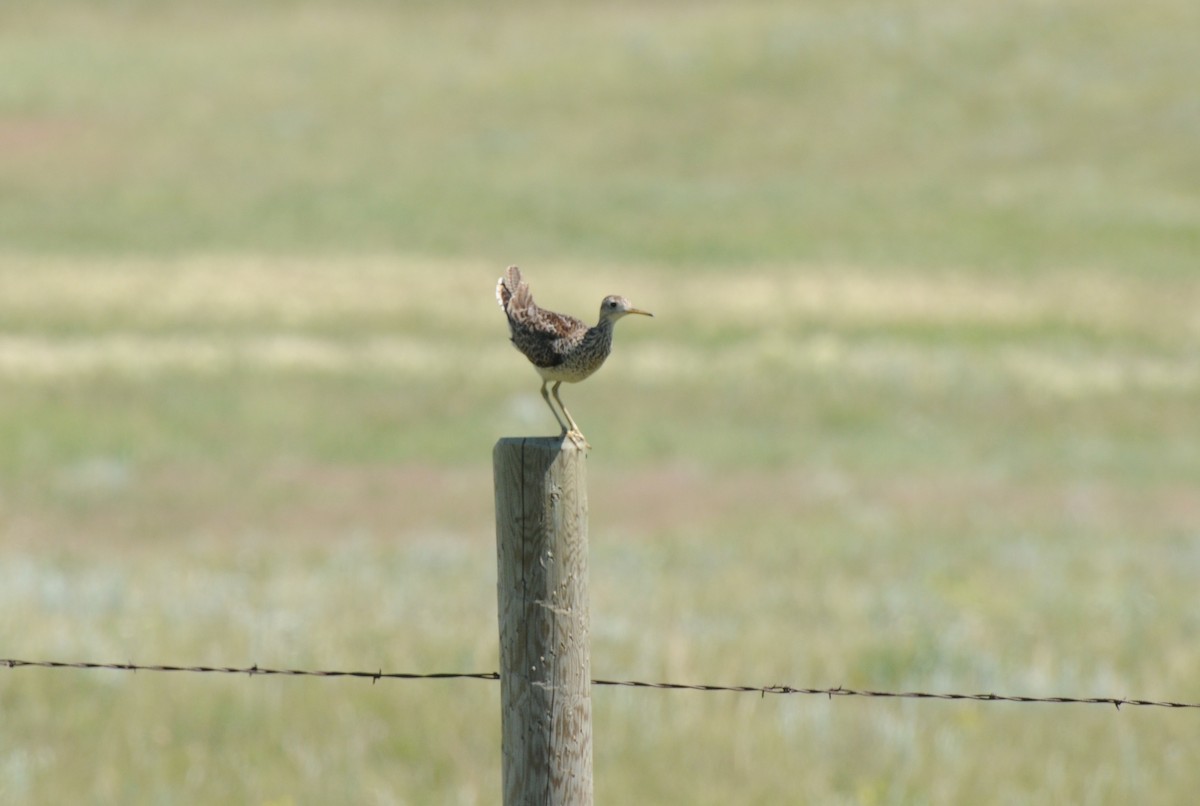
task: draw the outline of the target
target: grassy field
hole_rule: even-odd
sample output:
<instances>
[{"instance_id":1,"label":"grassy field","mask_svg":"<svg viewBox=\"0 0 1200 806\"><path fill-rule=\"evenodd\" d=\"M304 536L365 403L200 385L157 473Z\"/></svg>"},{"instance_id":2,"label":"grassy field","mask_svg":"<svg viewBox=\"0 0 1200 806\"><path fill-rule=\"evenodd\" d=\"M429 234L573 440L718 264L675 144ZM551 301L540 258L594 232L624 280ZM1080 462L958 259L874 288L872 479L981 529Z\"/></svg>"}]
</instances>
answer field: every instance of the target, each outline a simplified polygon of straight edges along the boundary
<instances>
[{"instance_id":1,"label":"grassy field","mask_svg":"<svg viewBox=\"0 0 1200 806\"><path fill-rule=\"evenodd\" d=\"M811 2L566 4L561 2L453 3L314 2L206 3L201 10L179 0L11 2L0 9L0 183L0 235L8 249L58 252L359 251L533 261L561 257L674 262L720 270L763 262L829 261L876 267L1111 268L1186 274L1194 269L1200 124L1194 93L1196 4L1185 0L1040 2Z\"/></svg>"},{"instance_id":2,"label":"grassy field","mask_svg":"<svg viewBox=\"0 0 1200 806\"><path fill-rule=\"evenodd\" d=\"M490 451L498 436L551 431L535 375L509 345L491 290L504 264L520 261L543 304L589 316L605 293L621 292L658 316L621 325L610 365L564 395L595 448L589 459L595 676L685 682L1200 700L1200 415L1200 207L1194 3L855 3L595 6L347 3L181 4L5 3L0 21L0 657L411 671L489 671L498 667ZM496 803L499 796L499 688L494 682L367 682L0 669L0 801L18 803ZM1192 755L1200 725L1190 711L668 693L595 690L595 786L599 803L1184 803L1200 786Z\"/></svg>"}]
</instances>

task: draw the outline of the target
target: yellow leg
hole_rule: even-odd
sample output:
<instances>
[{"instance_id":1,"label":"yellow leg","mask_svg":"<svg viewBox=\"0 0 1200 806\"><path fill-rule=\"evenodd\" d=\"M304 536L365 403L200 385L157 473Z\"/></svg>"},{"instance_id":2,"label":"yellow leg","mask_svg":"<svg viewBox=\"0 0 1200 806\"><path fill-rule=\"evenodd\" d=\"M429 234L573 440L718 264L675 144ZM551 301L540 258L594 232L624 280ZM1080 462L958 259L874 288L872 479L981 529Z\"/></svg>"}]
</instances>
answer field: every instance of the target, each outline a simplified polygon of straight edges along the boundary
<instances>
[{"instance_id":1,"label":"yellow leg","mask_svg":"<svg viewBox=\"0 0 1200 806\"><path fill-rule=\"evenodd\" d=\"M552 388L552 393L555 400L558 404L566 418L570 426L567 436L581 449L589 449L591 446L587 443L586 439L566 408L559 394L559 388L562 382L556 382Z\"/></svg>"},{"instance_id":2,"label":"yellow leg","mask_svg":"<svg viewBox=\"0 0 1200 806\"><path fill-rule=\"evenodd\" d=\"M543 381L541 388L541 394L549 408L550 408L562 430L562 435L567 435L569 431L567 424L565 424L557 409L551 401L547 388L548 381Z\"/></svg>"}]
</instances>

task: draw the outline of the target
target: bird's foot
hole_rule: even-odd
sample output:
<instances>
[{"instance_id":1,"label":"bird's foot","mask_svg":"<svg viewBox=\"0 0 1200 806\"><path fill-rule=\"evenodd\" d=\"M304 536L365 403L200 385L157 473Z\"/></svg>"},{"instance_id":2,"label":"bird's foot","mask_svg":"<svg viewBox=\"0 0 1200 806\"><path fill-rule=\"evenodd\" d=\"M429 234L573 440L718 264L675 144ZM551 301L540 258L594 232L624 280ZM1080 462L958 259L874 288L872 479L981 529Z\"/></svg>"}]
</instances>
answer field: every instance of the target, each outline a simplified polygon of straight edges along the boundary
<instances>
[{"instance_id":1,"label":"bird's foot","mask_svg":"<svg viewBox=\"0 0 1200 806\"><path fill-rule=\"evenodd\" d=\"M585 451L589 450L591 447L584 436L582 432L577 429L573 429L564 433L564 437L569 438L578 449Z\"/></svg>"}]
</instances>

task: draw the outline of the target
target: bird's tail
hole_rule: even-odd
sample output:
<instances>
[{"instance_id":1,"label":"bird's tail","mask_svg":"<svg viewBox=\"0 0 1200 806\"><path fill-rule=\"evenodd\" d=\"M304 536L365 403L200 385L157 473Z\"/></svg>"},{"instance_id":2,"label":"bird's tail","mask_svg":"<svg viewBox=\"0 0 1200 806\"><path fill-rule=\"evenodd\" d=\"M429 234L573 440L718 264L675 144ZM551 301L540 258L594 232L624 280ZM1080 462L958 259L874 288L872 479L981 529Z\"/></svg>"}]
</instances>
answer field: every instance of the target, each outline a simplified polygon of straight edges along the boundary
<instances>
[{"instance_id":1,"label":"bird's tail","mask_svg":"<svg viewBox=\"0 0 1200 806\"><path fill-rule=\"evenodd\" d=\"M519 268L514 265L507 268L504 274L498 281L496 291L497 302L510 318L515 310L526 310L535 306L528 284L522 278Z\"/></svg>"}]
</instances>

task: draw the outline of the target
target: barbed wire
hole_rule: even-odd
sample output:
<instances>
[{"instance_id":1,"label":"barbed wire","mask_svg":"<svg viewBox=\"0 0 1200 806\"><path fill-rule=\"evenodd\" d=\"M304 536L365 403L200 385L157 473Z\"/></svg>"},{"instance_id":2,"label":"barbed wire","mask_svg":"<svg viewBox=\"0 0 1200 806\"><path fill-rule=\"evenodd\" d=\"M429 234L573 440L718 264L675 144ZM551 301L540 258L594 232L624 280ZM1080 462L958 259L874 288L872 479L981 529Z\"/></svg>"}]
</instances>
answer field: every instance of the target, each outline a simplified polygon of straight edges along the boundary
<instances>
[{"instance_id":1,"label":"barbed wire","mask_svg":"<svg viewBox=\"0 0 1200 806\"><path fill-rule=\"evenodd\" d=\"M763 697L770 695L809 695L824 696L831 700L835 697L1055 704L1094 704L1111 705L1119 709L1123 706L1155 707L1173 709L1200 709L1200 703L1107 697L1038 696L1011 695L881 691L839 687L827 688L808 688L777 684L763 686L743 685L721 685L593 679L592 685L603 686L708 692L756 693ZM249 667L201 666L119 663L44 661L13 659L0 659L0 665L12 669L27 667L49 669L62 669L201 673L255 676L278 676L371 679L373 683L383 680L447 680L452 679L501 680L498 672L448 672L422 673L292 669L260 667L256 664Z\"/></svg>"},{"instance_id":2,"label":"barbed wire","mask_svg":"<svg viewBox=\"0 0 1200 806\"><path fill-rule=\"evenodd\" d=\"M734 686L599 680L592 680L593 685L703 691L718 691L780 695L821 695L831 699L835 697L856 697L886 699L910 699L1053 704L1098 704L1113 705L1118 709L1122 706L1146 706L1181 709L1200 709L1200 703L1193 703L1125 698L1093 697L1001 695L992 693L980 694L881 691L845 688L841 686L830 688L799 688L786 685L751 686Z\"/></svg>"},{"instance_id":3,"label":"barbed wire","mask_svg":"<svg viewBox=\"0 0 1200 806\"><path fill-rule=\"evenodd\" d=\"M323 670L281 669L255 666L247 667L196 666L153 664L85 662L37 661L14 659L0 659L0 666L11 668L30 667L52 669L73 669L96 670L210 673L257 676L335 677L368 678L377 681L383 679L467 679L500 680L500 673L460 673L454 672L418 673Z\"/></svg>"}]
</instances>

